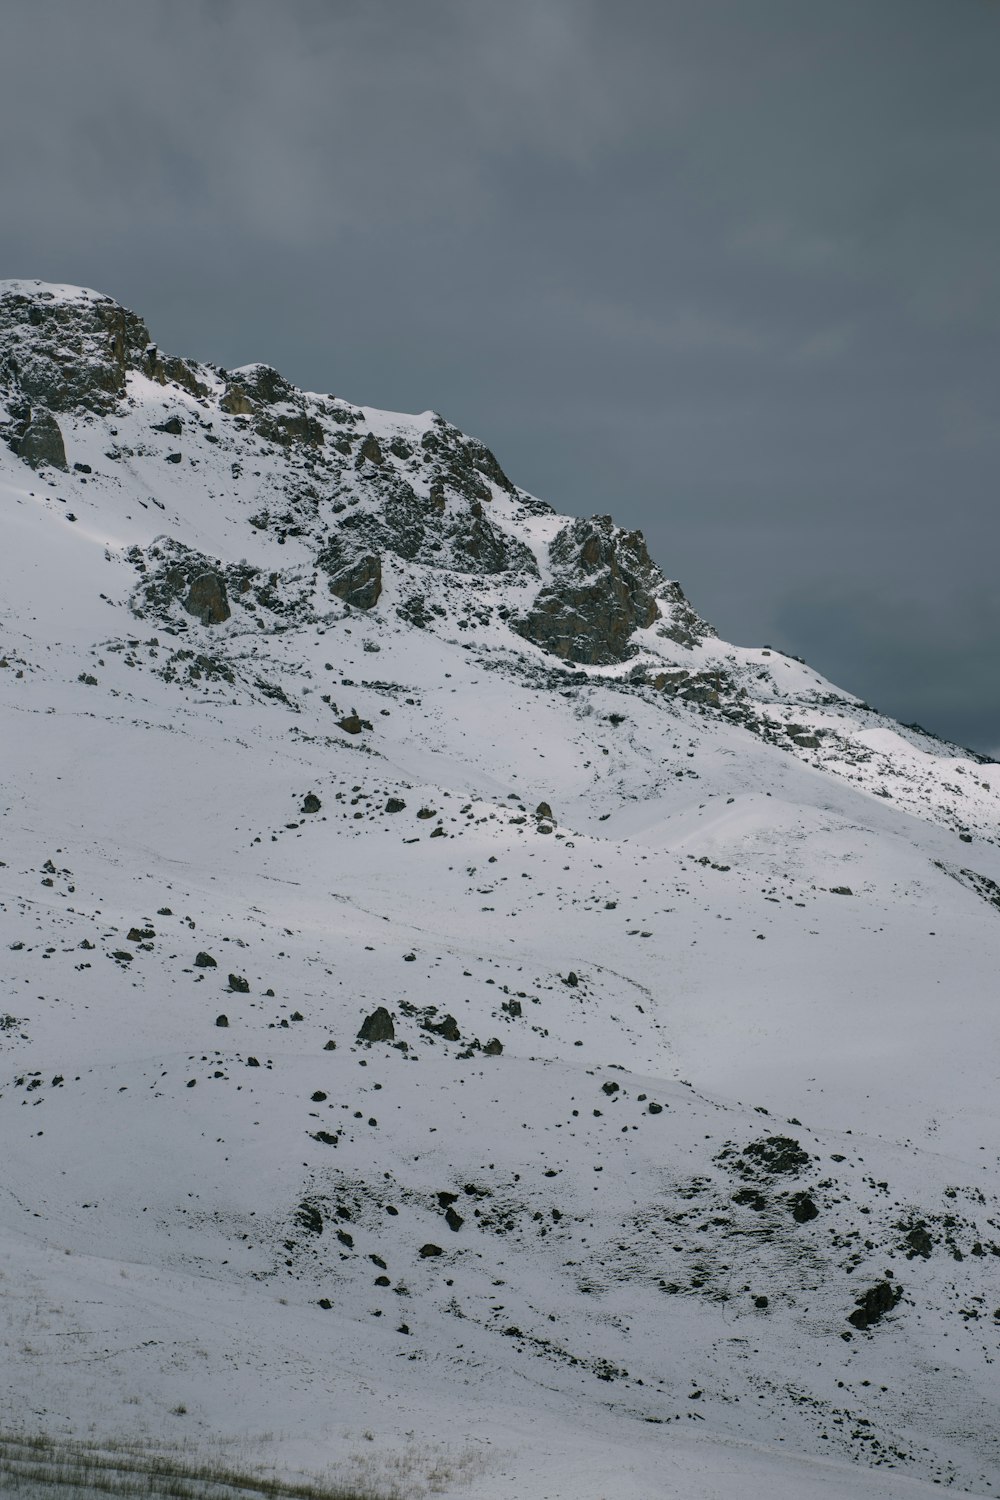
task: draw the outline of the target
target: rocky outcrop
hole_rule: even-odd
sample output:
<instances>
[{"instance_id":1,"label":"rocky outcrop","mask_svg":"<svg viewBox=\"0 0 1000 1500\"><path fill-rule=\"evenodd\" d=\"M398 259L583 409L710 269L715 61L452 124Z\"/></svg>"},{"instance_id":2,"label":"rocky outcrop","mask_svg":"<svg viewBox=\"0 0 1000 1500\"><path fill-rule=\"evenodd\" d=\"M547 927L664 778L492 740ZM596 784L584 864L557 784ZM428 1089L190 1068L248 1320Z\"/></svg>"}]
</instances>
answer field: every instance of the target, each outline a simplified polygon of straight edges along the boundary
<instances>
[{"instance_id":1,"label":"rocky outcrop","mask_svg":"<svg viewBox=\"0 0 1000 1500\"><path fill-rule=\"evenodd\" d=\"M200 574L192 580L184 605L186 611L197 618L204 625L219 624L229 619L231 614L224 578L217 572L210 570Z\"/></svg>"},{"instance_id":2,"label":"rocky outcrop","mask_svg":"<svg viewBox=\"0 0 1000 1500\"><path fill-rule=\"evenodd\" d=\"M237 607L241 624L262 631L275 631L314 619L312 599L316 577L309 566L297 566L281 572L268 572L243 561L229 565L161 535L148 548L131 547L126 555L140 577L130 599L130 608L137 617L155 619L171 630L188 626L184 615L193 615L204 624L222 624Z\"/></svg>"},{"instance_id":3,"label":"rocky outcrop","mask_svg":"<svg viewBox=\"0 0 1000 1500\"><path fill-rule=\"evenodd\" d=\"M37 409L32 412L28 423L17 443L17 451L20 457L35 470L46 465L63 470L68 468L62 433L57 422L50 412L44 409Z\"/></svg>"},{"instance_id":4,"label":"rocky outcrop","mask_svg":"<svg viewBox=\"0 0 1000 1500\"><path fill-rule=\"evenodd\" d=\"M229 415L248 417L257 433L267 440L283 446L299 443L312 448L321 448L325 441L323 428L316 415L311 412L303 395L270 366L258 363L227 373L226 388L220 402L221 409Z\"/></svg>"},{"instance_id":5,"label":"rocky outcrop","mask_svg":"<svg viewBox=\"0 0 1000 1500\"><path fill-rule=\"evenodd\" d=\"M537 576L537 564L529 546L495 525L487 514L491 491L470 460L464 473L452 462L447 481L442 471L432 472L428 498L418 493L415 482L425 477L417 463L413 464L413 481L388 462L379 444L369 433L360 451L366 453L362 466L370 502L355 509L340 507L316 559L326 574L331 592L356 608L372 609L382 594L382 561L386 556L467 575L493 577L508 573ZM418 610L407 615L412 624L427 622ZM487 449L480 461L489 469ZM455 487L460 480L467 488L461 492ZM485 501L475 490L485 493Z\"/></svg>"},{"instance_id":6,"label":"rocky outcrop","mask_svg":"<svg viewBox=\"0 0 1000 1500\"><path fill-rule=\"evenodd\" d=\"M636 650L635 633L651 626L676 643L691 646L710 632L682 595L652 564L642 534L617 529L608 517L563 522L549 547L542 582L534 536L519 523L552 510L513 486L488 447L432 413L410 422L381 417L333 398L299 391L269 364L257 363L229 371L188 364L160 353L141 318L108 297L84 290L21 281L0 283L0 393L3 397L3 435L31 466L67 467L57 413L81 410L122 417L130 372L192 392L206 411L224 415L223 433L191 403L166 402L146 429L185 442L156 447L165 465L199 465L204 444L233 448L232 478L242 480L244 463L260 454L260 438L290 460L269 477L248 523L283 544L295 537L296 564L280 573L197 555L164 537L131 558L142 577L131 604L181 634L193 619L215 626L235 615L241 629L276 630L315 618L325 591L362 612L384 603L387 564L398 560L392 592L395 615L416 628L506 628L563 661L591 667L621 662ZM109 462L144 452L143 438L112 428ZM467 586L478 580L518 585L517 593Z\"/></svg>"},{"instance_id":7,"label":"rocky outcrop","mask_svg":"<svg viewBox=\"0 0 1000 1500\"><path fill-rule=\"evenodd\" d=\"M208 390L189 363L159 354L142 319L109 297L83 289L51 288L40 282L0 282L0 379L34 405L38 403L54 413L81 408L100 413L113 409L125 391L127 373L134 369L163 384L174 380L195 394L204 395Z\"/></svg>"},{"instance_id":8,"label":"rocky outcrop","mask_svg":"<svg viewBox=\"0 0 1000 1500\"><path fill-rule=\"evenodd\" d=\"M649 557L641 532L622 532L607 516L570 522L558 533L549 550L554 579L539 592L530 611L513 625L520 635L561 659L587 665L601 665L621 661L633 652L631 638L635 630L650 627L659 616L655 594L665 581Z\"/></svg>"},{"instance_id":9,"label":"rocky outcrop","mask_svg":"<svg viewBox=\"0 0 1000 1500\"><path fill-rule=\"evenodd\" d=\"M355 608L369 610L377 604L382 592L382 569L380 557L373 553L362 553L345 566L336 571L329 578L329 588L334 595ZM332 559L333 554L325 554Z\"/></svg>"}]
</instances>

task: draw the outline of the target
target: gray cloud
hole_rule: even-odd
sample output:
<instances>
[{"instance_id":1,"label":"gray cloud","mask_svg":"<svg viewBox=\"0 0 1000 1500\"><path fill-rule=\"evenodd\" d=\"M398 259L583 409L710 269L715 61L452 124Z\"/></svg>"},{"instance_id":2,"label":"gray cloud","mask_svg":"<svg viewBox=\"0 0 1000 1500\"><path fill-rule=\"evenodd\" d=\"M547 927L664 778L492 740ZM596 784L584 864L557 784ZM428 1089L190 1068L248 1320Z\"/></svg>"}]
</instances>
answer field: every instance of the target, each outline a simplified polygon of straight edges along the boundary
<instances>
[{"instance_id":1,"label":"gray cloud","mask_svg":"<svg viewBox=\"0 0 1000 1500\"><path fill-rule=\"evenodd\" d=\"M987 749L1000 744L1000 699L990 683L1000 441L995 416L1000 330L1000 113L994 79L1000 8L991 0L843 0L826 8L790 0L622 0L613 8L593 0L293 0L278 7L264 0L8 0L0 59L4 273L94 284L143 311L161 345L231 364L267 358L300 384L403 410L434 406L491 443L518 481L568 510L605 511L646 530L654 552L727 636L793 649L874 702Z\"/></svg>"}]
</instances>

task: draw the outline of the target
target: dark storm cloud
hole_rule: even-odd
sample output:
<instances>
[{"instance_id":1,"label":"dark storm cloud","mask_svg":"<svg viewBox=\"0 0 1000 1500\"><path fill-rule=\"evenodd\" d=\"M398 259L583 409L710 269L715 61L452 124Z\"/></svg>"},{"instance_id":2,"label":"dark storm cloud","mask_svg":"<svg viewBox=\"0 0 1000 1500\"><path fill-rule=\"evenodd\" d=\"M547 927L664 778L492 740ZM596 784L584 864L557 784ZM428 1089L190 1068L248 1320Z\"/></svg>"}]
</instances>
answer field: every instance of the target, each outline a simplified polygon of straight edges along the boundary
<instances>
[{"instance_id":1,"label":"dark storm cloud","mask_svg":"<svg viewBox=\"0 0 1000 1500\"><path fill-rule=\"evenodd\" d=\"M1000 111L995 84L1000 8L993 0L754 0L599 3L587 0L271 2L9 0L0 37L4 272L94 284L141 310L163 346L232 364L267 358L300 384L403 410L433 406L490 442L514 477L564 509L607 512L646 531L655 554L726 636L792 649L881 707L987 749L1000 746L995 568L1000 440L995 417L1000 331Z\"/></svg>"}]
</instances>

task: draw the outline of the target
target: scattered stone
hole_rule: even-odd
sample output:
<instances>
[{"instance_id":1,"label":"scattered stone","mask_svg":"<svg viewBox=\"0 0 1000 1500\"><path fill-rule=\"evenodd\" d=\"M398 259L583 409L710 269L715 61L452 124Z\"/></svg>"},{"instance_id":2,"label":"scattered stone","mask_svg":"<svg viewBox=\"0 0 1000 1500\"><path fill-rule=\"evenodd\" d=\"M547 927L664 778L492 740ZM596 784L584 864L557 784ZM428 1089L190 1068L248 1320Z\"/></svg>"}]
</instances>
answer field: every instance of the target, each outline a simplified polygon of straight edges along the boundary
<instances>
[{"instance_id":1,"label":"scattered stone","mask_svg":"<svg viewBox=\"0 0 1000 1500\"><path fill-rule=\"evenodd\" d=\"M555 821L550 805L545 801L541 801L536 808L535 813L535 817L539 819L544 819L554 823Z\"/></svg>"},{"instance_id":2,"label":"scattered stone","mask_svg":"<svg viewBox=\"0 0 1000 1500\"><path fill-rule=\"evenodd\" d=\"M492 1037L483 1047L483 1054L487 1056L500 1056L503 1052L503 1048L502 1044L498 1038Z\"/></svg>"},{"instance_id":3,"label":"scattered stone","mask_svg":"<svg viewBox=\"0 0 1000 1500\"><path fill-rule=\"evenodd\" d=\"M769 1306L769 1298L765 1295L759 1295L754 1298L754 1307L762 1310L765 1309Z\"/></svg>"},{"instance_id":4,"label":"scattered stone","mask_svg":"<svg viewBox=\"0 0 1000 1500\"><path fill-rule=\"evenodd\" d=\"M441 1019L427 1018L422 1023L422 1029L426 1030L453 1042L459 1041L461 1035L457 1022L454 1017L446 1013Z\"/></svg>"},{"instance_id":5,"label":"scattered stone","mask_svg":"<svg viewBox=\"0 0 1000 1500\"><path fill-rule=\"evenodd\" d=\"M201 950L196 956L194 960L194 966L200 968L217 967L217 960L208 953Z\"/></svg>"},{"instance_id":6,"label":"scattered stone","mask_svg":"<svg viewBox=\"0 0 1000 1500\"><path fill-rule=\"evenodd\" d=\"M145 942L155 937L155 931L150 927L139 928L137 927L132 927L127 934L126 940L132 942Z\"/></svg>"},{"instance_id":7,"label":"scattered stone","mask_svg":"<svg viewBox=\"0 0 1000 1500\"><path fill-rule=\"evenodd\" d=\"M307 1200L303 1200L298 1206L295 1216L297 1223L306 1230L317 1235L322 1234L324 1225L322 1213L316 1206Z\"/></svg>"},{"instance_id":8,"label":"scattered stone","mask_svg":"<svg viewBox=\"0 0 1000 1500\"><path fill-rule=\"evenodd\" d=\"M319 812L322 806L321 800L314 793L310 792L304 799L301 808L302 813L313 814Z\"/></svg>"},{"instance_id":9,"label":"scattered stone","mask_svg":"<svg viewBox=\"0 0 1000 1500\"><path fill-rule=\"evenodd\" d=\"M385 812L389 814L395 814L405 809L406 804L403 799L395 797L389 797L385 806Z\"/></svg>"},{"instance_id":10,"label":"scattered stone","mask_svg":"<svg viewBox=\"0 0 1000 1500\"><path fill-rule=\"evenodd\" d=\"M810 1156L795 1139L781 1136L772 1136L751 1143L744 1148L743 1155L756 1163L760 1169L772 1174L796 1174L810 1163Z\"/></svg>"},{"instance_id":11,"label":"scattered stone","mask_svg":"<svg viewBox=\"0 0 1000 1500\"><path fill-rule=\"evenodd\" d=\"M755 1188L746 1187L733 1194L733 1202L741 1206L747 1206L758 1212L762 1212L767 1206L767 1198Z\"/></svg>"},{"instance_id":12,"label":"scattered stone","mask_svg":"<svg viewBox=\"0 0 1000 1500\"><path fill-rule=\"evenodd\" d=\"M228 979L229 989L234 992L241 993L248 993L250 987L247 979L236 974L230 973Z\"/></svg>"},{"instance_id":13,"label":"scattered stone","mask_svg":"<svg viewBox=\"0 0 1000 1500\"><path fill-rule=\"evenodd\" d=\"M851 896L854 894L852 888L845 886L837 886L829 888L830 893L847 896Z\"/></svg>"},{"instance_id":14,"label":"scattered stone","mask_svg":"<svg viewBox=\"0 0 1000 1500\"><path fill-rule=\"evenodd\" d=\"M222 1013L216 1017L215 1026L222 1028L227 1028L229 1025L229 1021L227 1015Z\"/></svg>"},{"instance_id":15,"label":"scattered stone","mask_svg":"<svg viewBox=\"0 0 1000 1500\"><path fill-rule=\"evenodd\" d=\"M793 1195L791 1199L792 1216L796 1223L806 1223L819 1216L819 1209L810 1195L803 1191Z\"/></svg>"},{"instance_id":16,"label":"scattered stone","mask_svg":"<svg viewBox=\"0 0 1000 1500\"><path fill-rule=\"evenodd\" d=\"M435 1244L429 1242L420 1247L419 1254L422 1259L436 1257L442 1255L443 1251L441 1247Z\"/></svg>"},{"instance_id":17,"label":"scattered stone","mask_svg":"<svg viewBox=\"0 0 1000 1500\"><path fill-rule=\"evenodd\" d=\"M417 812L416 817L421 820L429 820L436 816L436 810L428 807L421 807Z\"/></svg>"}]
</instances>

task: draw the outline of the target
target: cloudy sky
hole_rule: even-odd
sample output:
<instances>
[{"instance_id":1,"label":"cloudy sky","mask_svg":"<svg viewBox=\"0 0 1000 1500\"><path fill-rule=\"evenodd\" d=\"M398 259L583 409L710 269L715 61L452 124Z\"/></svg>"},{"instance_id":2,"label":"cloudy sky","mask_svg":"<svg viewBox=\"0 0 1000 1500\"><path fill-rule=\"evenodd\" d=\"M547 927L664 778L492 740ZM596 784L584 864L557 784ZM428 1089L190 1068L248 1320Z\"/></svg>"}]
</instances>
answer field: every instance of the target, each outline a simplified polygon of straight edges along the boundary
<instances>
[{"instance_id":1,"label":"cloudy sky","mask_svg":"<svg viewBox=\"0 0 1000 1500\"><path fill-rule=\"evenodd\" d=\"M232 365L265 359L300 385L399 410L435 409L489 442L514 480L571 513L605 512L645 531L654 555L728 639L790 649L886 711L1000 756L1000 614L997 488L1000 471L1000 0L316 0L7 0L0 23L0 274L91 284L142 312L161 347Z\"/></svg>"}]
</instances>

